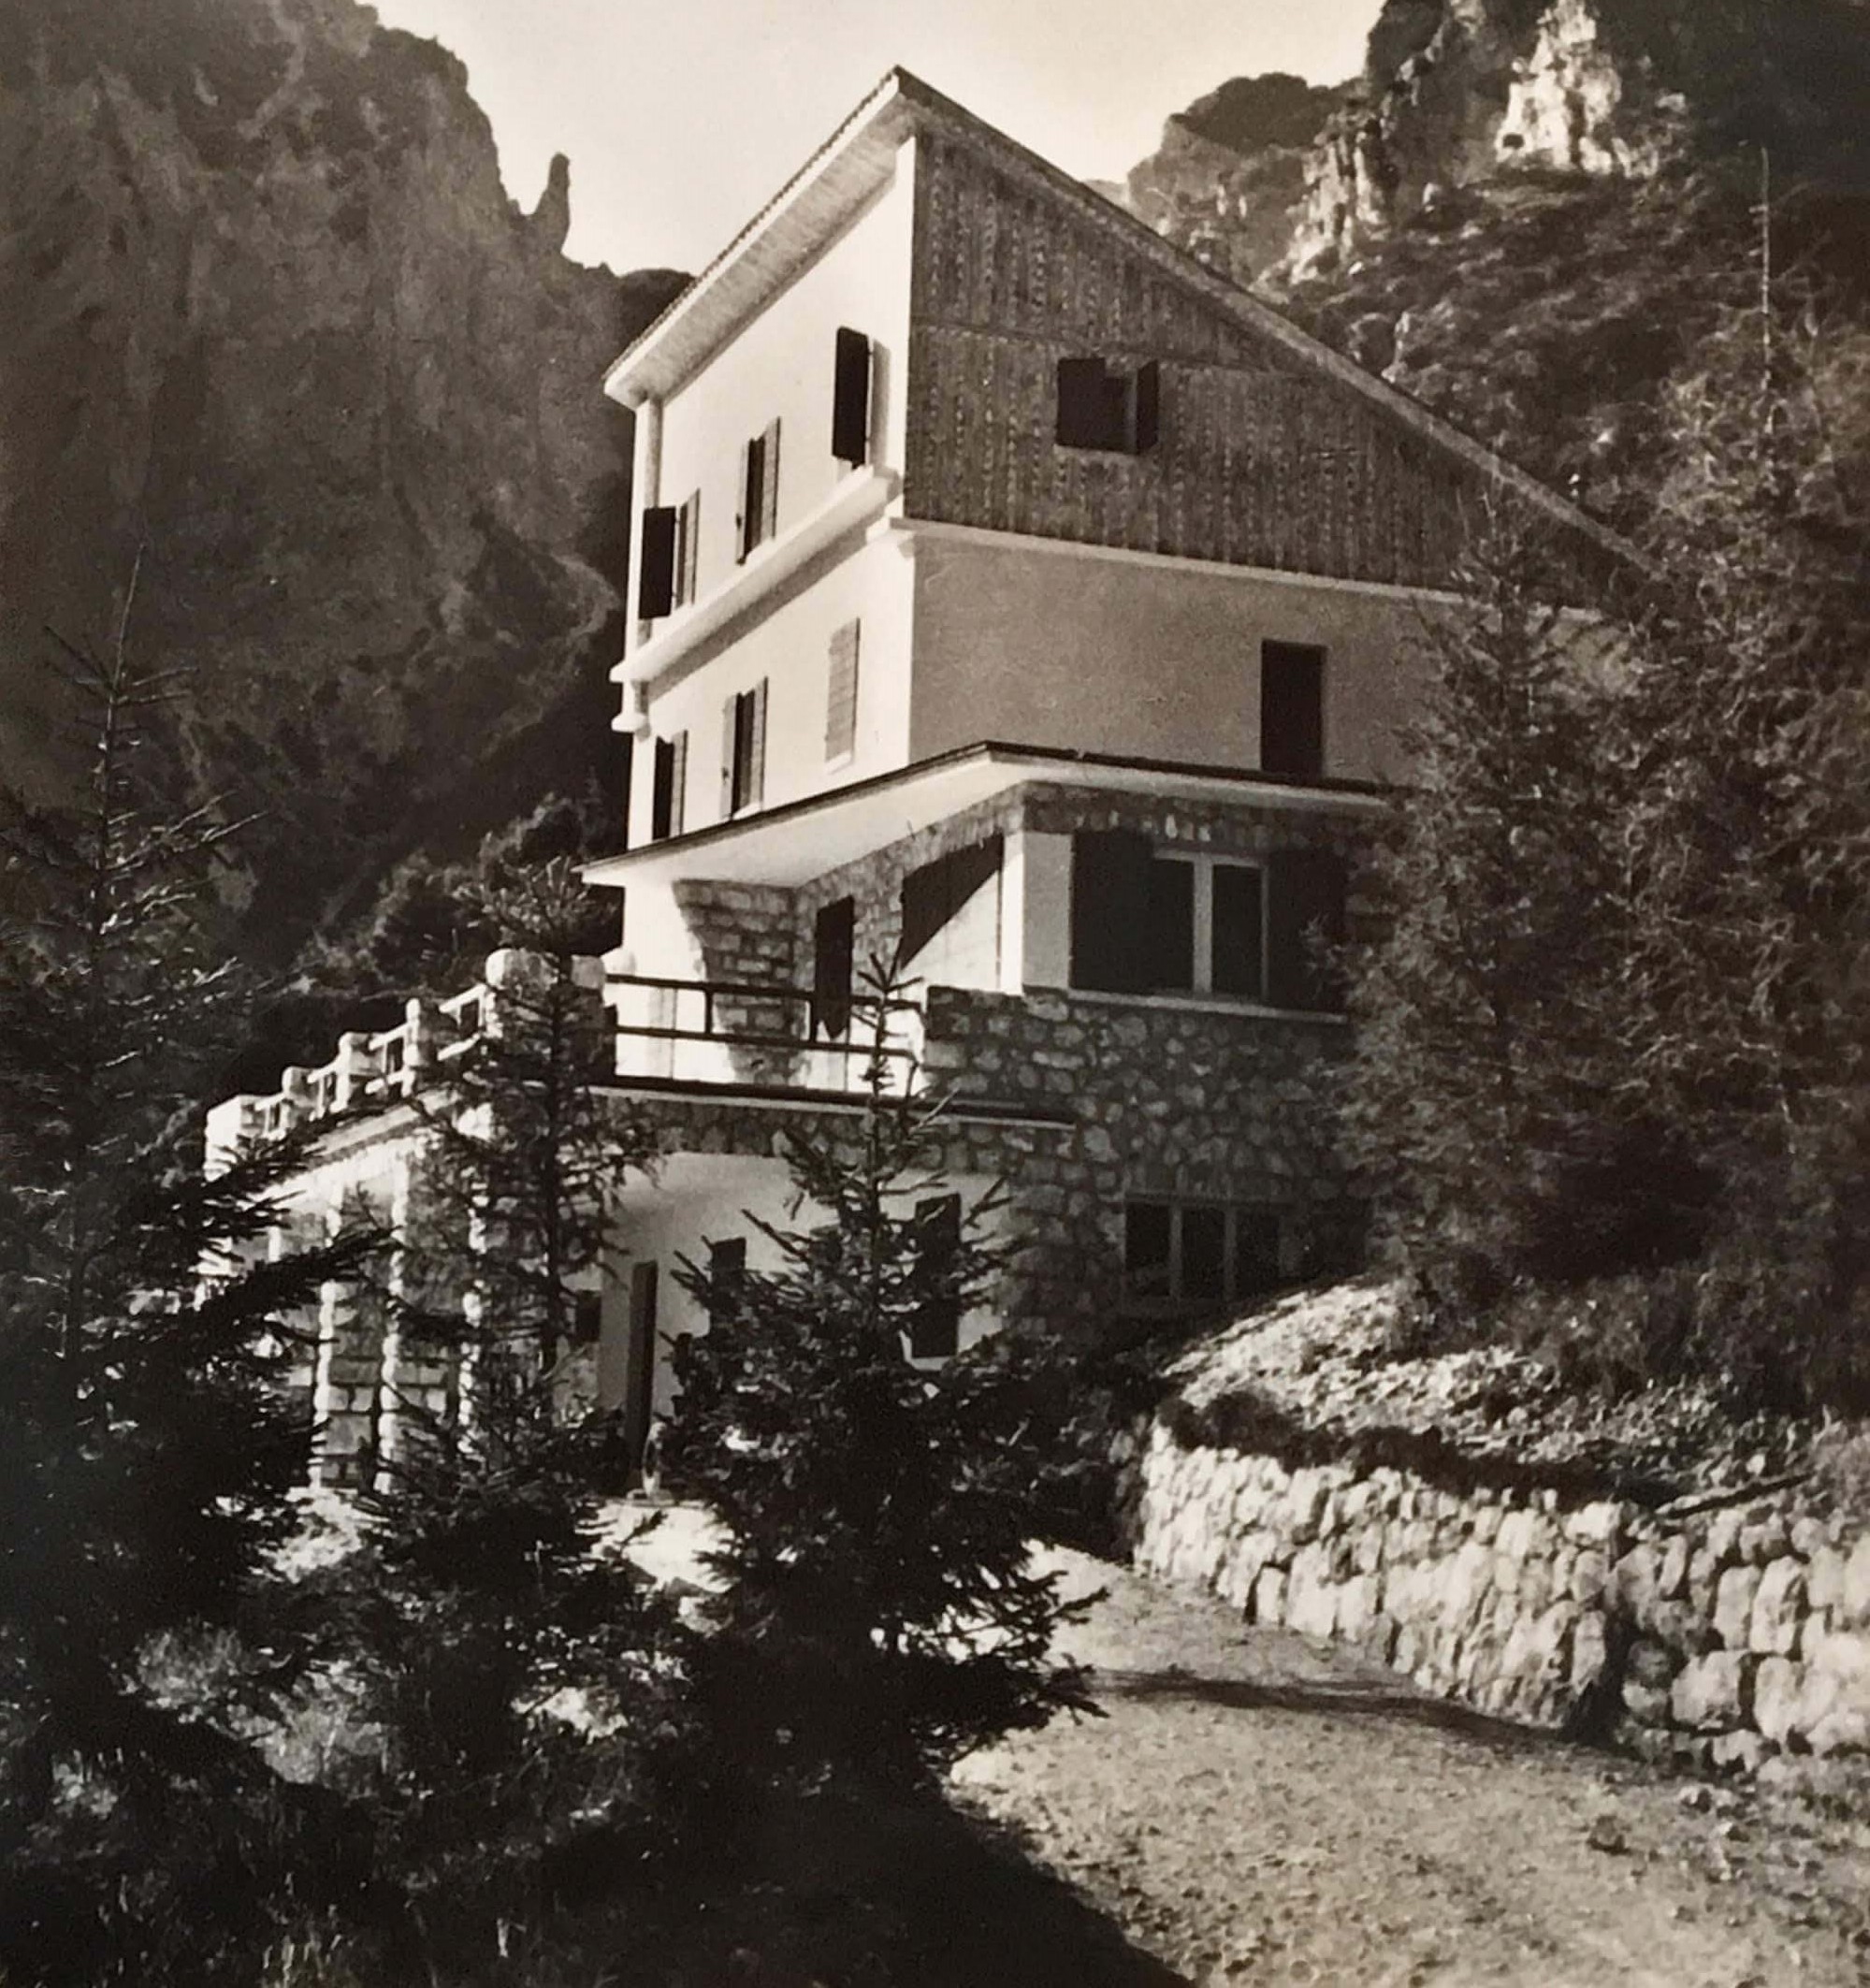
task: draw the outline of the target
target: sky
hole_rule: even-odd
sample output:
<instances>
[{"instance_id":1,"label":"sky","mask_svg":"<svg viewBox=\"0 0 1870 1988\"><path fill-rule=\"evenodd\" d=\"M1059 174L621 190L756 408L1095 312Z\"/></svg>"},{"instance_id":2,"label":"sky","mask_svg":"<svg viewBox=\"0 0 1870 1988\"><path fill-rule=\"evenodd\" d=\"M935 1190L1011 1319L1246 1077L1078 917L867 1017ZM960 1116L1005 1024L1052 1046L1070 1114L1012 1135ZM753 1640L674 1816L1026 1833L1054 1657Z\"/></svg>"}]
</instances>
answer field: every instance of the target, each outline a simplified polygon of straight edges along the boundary
<instances>
[{"instance_id":1,"label":"sky","mask_svg":"<svg viewBox=\"0 0 1870 1988\"><path fill-rule=\"evenodd\" d=\"M693 270L703 266L802 164L892 65L903 65L1076 177L1117 180L1155 147L1164 119L1232 76L1287 70L1322 83L1354 75L1381 0L371 0L385 24L436 38L467 63L472 94L492 122L508 191L529 210L536 201L555 151L572 160L572 256L622 269L658 265Z\"/></svg>"}]
</instances>

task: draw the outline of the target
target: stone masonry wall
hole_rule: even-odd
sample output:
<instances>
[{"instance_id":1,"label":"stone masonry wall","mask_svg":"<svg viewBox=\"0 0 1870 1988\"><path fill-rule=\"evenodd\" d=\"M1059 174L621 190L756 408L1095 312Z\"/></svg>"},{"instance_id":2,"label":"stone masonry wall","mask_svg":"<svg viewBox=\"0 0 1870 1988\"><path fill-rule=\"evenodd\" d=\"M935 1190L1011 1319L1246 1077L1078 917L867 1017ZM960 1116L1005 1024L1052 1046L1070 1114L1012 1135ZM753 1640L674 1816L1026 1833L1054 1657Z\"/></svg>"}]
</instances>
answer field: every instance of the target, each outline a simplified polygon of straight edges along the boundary
<instances>
[{"instance_id":1,"label":"stone masonry wall","mask_svg":"<svg viewBox=\"0 0 1870 1988\"><path fill-rule=\"evenodd\" d=\"M1331 1150L1317 1074L1341 1049L1345 1031L1335 1023L1054 993L1012 995L937 987L928 996L924 1065L933 1093L985 1096L1072 1113L1074 1123L1050 1152L1034 1154L1008 1181L1017 1226L1032 1240L1018 1269L1019 1312L1056 1321L1113 1309L1123 1269L1123 1203L1126 1195L1169 1196L1265 1207L1285 1217L1291 1272L1298 1275L1344 1262L1355 1254L1361 1214Z\"/></svg>"},{"instance_id":2,"label":"stone masonry wall","mask_svg":"<svg viewBox=\"0 0 1870 1988\"><path fill-rule=\"evenodd\" d=\"M685 879L673 886L676 904L702 956L702 974L706 980L758 986L794 987L799 983L795 892L780 887L704 879ZM717 996L715 1004L715 1025L722 1030L803 1039L805 1018L799 1003L746 996ZM783 1082L791 1077L797 1054L784 1048L736 1044L732 1052L736 1075L752 1081Z\"/></svg>"},{"instance_id":3,"label":"stone masonry wall","mask_svg":"<svg viewBox=\"0 0 1870 1988\"><path fill-rule=\"evenodd\" d=\"M1228 1007L1035 989L1022 995L938 986L913 991L925 1006L923 1061L930 1092L1009 1106L1072 1122L1060 1127L976 1124L964 1136L967 1167L1004 1176L1015 1226L1027 1241L1013 1268L1008 1312L1060 1324L1113 1310L1122 1292L1123 1199L1132 1194L1228 1202L1279 1212L1285 1269L1305 1275L1355 1258L1362 1217L1332 1153L1316 1079L1345 1046L1342 1023ZM810 984L814 919L823 906L846 894L855 899L855 956L861 987L873 961L889 962L898 947L902 881L914 868L1001 832L1132 828L1167 846L1257 859L1277 849L1325 848L1354 860L1370 829L1360 814L1326 807L1298 810L1244 790L1236 801L1176 802L1051 781L1031 781L791 890L704 880L677 884L677 900L712 979ZM736 1049L736 1070L750 1081L787 1081L798 1062L783 1050ZM721 1000L720 1022L793 1034L805 1018ZM1354 936L1365 927L1355 893L1349 907Z\"/></svg>"},{"instance_id":4,"label":"stone masonry wall","mask_svg":"<svg viewBox=\"0 0 1870 1988\"><path fill-rule=\"evenodd\" d=\"M1615 1733L1646 1753L1699 1767L1754 1768L1777 1752L1824 1755L1870 1752L1870 1531L1804 1509L1797 1489L1781 1487L1735 1502L1651 1511L1619 1501L1564 1505L1553 1490L1439 1489L1402 1471L1338 1465L1289 1469L1271 1457L1210 1448L1184 1449L1158 1424L1144 1455L1137 1561L1149 1573L1211 1589L1254 1621L1351 1643L1436 1693L1529 1723Z\"/></svg>"}]
</instances>

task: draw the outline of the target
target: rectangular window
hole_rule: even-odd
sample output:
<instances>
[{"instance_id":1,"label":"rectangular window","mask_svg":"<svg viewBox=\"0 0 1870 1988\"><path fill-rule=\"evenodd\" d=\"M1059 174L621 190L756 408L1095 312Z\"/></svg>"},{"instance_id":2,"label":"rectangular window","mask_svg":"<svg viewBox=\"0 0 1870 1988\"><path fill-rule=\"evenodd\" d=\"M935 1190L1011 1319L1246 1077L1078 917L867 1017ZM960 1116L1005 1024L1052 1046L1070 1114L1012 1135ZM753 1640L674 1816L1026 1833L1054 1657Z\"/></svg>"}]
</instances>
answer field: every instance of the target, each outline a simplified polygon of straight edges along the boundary
<instances>
[{"instance_id":1,"label":"rectangular window","mask_svg":"<svg viewBox=\"0 0 1870 1988\"><path fill-rule=\"evenodd\" d=\"M1343 1007L1342 974L1332 954L1345 937L1346 869L1341 858L1324 850L1276 850L1261 864L1190 852L1156 852L1146 836L1128 830L1082 831L1073 835L1070 986L1110 993L1214 994L1315 1012L1336 1012Z\"/></svg>"},{"instance_id":2,"label":"rectangular window","mask_svg":"<svg viewBox=\"0 0 1870 1988\"><path fill-rule=\"evenodd\" d=\"M872 380L872 349L870 341L863 333L842 326L836 332L832 452L835 459L856 467L869 460Z\"/></svg>"},{"instance_id":3,"label":"rectangular window","mask_svg":"<svg viewBox=\"0 0 1870 1988\"><path fill-rule=\"evenodd\" d=\"M1146 955L1145 983L1154 991L1194 991L1198 985L1196 956L1196 891L1197 865L1191 862L1157 857L1151 864L1148 917L1142 933Z\"/></svg>"},{"instance_id":4,"label":"rectangular window","mask_svg":"<svg viewBox=\"0 0 1870 1988\"><path fill-rule=\"evenodd\" d=\"M721 776L721 816L723 820L760 805L763 797L763 768L766 719L767 679L762 679L756 686L729 699L724 706Z\"/></svg>"},{"instance_id":5,"label":"rectangular window","mask_svg":"<svg viewBox=\"0 0 1870 1988\"><path fill-rule=\"evenodd\" d=\"M958 1351L961 1307L957 1284L961 1231L959 1196L951 1194L917 1202L915 1210L918 1299L909 1332L909 1353L915 1358L947 1357Z\"/></svg>"},{"instance_id":6,"label":"rectangular window","mask_svg":"<svg viewBox=\"0 0 1870 1988\"><path fill-rule=\"evenodd\" d=\"M673 603L676 606L690 604L698 598L699 513L700 492L693 491L677 512L673 561Z\"/></svg>"},{"instance_id":7,"label":"rectangular window","mask_svg":"<svg viewBox=\"0 0 1870 1988\"><path fill-rule=\"evenodd\" d=\"M1278 1211L1260 1206L1138 1197L1124 1202L1124 1295L1128 1306L1141 1312L1197 1311L1244 1302L1290 1282L1283 1262L1283 1222Z\"/></svg>"},{"instance_id":8,"label":"rectangular window","mask_svg":"<svg viewBox=\"0 0 1870 1988\"><path fill-rule=\"evenodd\" d=\"M812 1009L813 1038L840 1040L849 1027L853 987L855 901L848 896L822 907L814 922L814 969Z\"/></svg>"},{"instance_id":9,"label":"rectangular window","mask_svg":"<svg viewBox=\"0 0 1870 1988\"><path fill-rule=\"evenodd\" d=\"M685 730L671 738L655 741L650 839L660 840L681 834L683 829L689 735Z\"/></svg>"},{"instance_id":10,"label":"rectangular window","mask_svg":"<svg viewBox=\"0 0 1870 1988\"><path fill-rule=\"evenodd\" d=\"M1284 1280L1282 1264L1281 1226L1278 1214L1267 1210L1243 1208L1234 1211L1232 1252L1232 1291L1237 1297L1249 1297L1278 1288Z\"/></svg>"},{"instance_id":11,"label":"rectangular window","mask_svg":"<svg viewBox=\"0 0 1870 1988\"><path fill-rule=\"evenodd\" d=\"M1260 704L1260 767L1267 775L1296 781L1312 781L1324 777L1324 693L1325 650L1320 647L1266 641L1261 647Z\"/></svg>"},{"instance_id":12,"label":"rectangular window","mask_svg":"<svg viewBox=\"0 0 1870 1988\"><path fill-rule=\"evenodd\" d=\"M1166 1302L1172 1295L1173 1228L1171 1209L1167 1203L1132 1200L1124 1203L1124 1255L1126 1290L1132 1300L1141 1303Z\"/></svg>"},{"instance_id":13,"label":"rectangular window","mask_svg":"<svg viewBox=\"0 0 1870 1988\"><path fill-rule=\"evenodd\" d=\"M848 757L854 749L859 673L860 624L855 618L837 629L830 639L825 743L825 755L828 764Z\"/></svg>"},{"instance_id":14,"label":"rectangular window","mask_svg":"<svg viewBox=\"0 0 1870 1988\"><path fill-rule=\"evenodd\" d=\"M1256 866L1217 862L1210 868L1210 984L1213 992L1258 1001L1264 997L1264 896L1262 873Z\"/></svg>"},{"instance_id":15,"label":"rectangular window","mask_svg":"<svg viewBox=\"0 0 1870 1988\"><path fill-rule=\"evenodd\" d=\"M742 445L742 491L738 535L738 556L743 561L757 546L773 537L776 530L780 424L776 417L761 433Z\"/></svg>"},{"instance_id":16,"label":"rectangular window","mask_svg":"<svg viewBox=\"0 0 1870 1988\"><path fill-rule=\"evenodd\" d=\"M1226 1233L1229 1210L1212 1205L1188 1205L1181 1210L1181 1296L1193 1305L1225 1302L1229 1295L1227 1284L1228 1258Z\"/></svg>"},{"instance_id":17,"label":"rectangular window","mask_svg":"<svg viewBox=\"0 0 1870 1988\"><path fill-rule=\"evenodd\" d=\"M1261 879L1258 868L1200 855L1156 855L1150 863L1146 914L1141 925L1144 991L1166 993L1219 994L1256 999L1262 994L1264 942Z\"/></svg>"},{"instance_id":18,"label":"rectangular window","mask_svg":"<svg viewBox=\"0 0 1870 1988\"><path fill-rule=\"evenodd\" d=\"M599 1343L602 1327L602 1293L595 1290L579 1290L573 1294L573 1310L572 1327L572 1342L578 1346L590 1346Z\"/></svg>"},{"instance_id":19,"label":"rectangular window","mask_svg":"<svg viewBox=\"0 0 1870 1988\"><path fill-rule=\"evenodd\" d=\"M747 1267L747 1241L743 1236L708 1241L707 1286L705 1307L711 1326L731 1321L737 1313L744 1290Z\"/></svg>"},{"instance_id":20,"label":"rectangular window","mask_svg":"<svg viewBox=\"0 0 1870 1988\"><path fill-rule=\"evenodd\" d=\"M1275 850L1268 860L1267 921L1267 999L1274 1007L1325 1012L1341 1011L1345 1003L1341 970L1335 954L1346 936L1346 870L1342 859L1326 849Z\"/></svg>"},{"instance_id":21,"label":"rectangular window","mask_svg":"<svg viewBox=\"0 0 1870 1988\"><path fill-rule=\"evenodd\" d=\"M1106 359L1096 356L1067 356L1057 361L1055 439L1060 446L1136 454L1145 453L1156 445L1160 425L1160 368L1152 360L1129 372L1113 370Z\"/></svg>"}]
</instances>

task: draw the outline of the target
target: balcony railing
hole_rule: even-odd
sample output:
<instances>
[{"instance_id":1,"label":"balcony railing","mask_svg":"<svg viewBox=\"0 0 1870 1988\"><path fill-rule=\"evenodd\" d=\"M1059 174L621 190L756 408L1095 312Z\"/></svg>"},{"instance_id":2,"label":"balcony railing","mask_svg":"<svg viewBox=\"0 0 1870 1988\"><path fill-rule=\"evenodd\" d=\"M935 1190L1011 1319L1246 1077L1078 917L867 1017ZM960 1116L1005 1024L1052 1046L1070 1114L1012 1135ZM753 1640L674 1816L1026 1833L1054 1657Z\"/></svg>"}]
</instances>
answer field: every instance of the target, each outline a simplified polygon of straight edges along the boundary
<instances>
[{"instance_id":1,"label":"balcony railing","mask_svg":"<svg viewBox=\"0 0 1870 1988\"><path fill-rule=\"evenodd\" d=\"M606 978L606 998L616 1017L617 1074L700 1083L757 1082L826 1091L857 1092L866 1089L872 1057L881 1057L885 1089L899 1094L912 1087L922 1044L922 1012L919 1004L906 998L852 995L833 1001L811 990L777 983L713 981L613 973Z\"/></svg>"},{"instance_id":2,"label":"balcony railing","mask_svg":"<svg viewBox=\"0 0 1870 1988\"><path fill-rule=\"evenodd\" d=\"M911 999L854 995L834 1004L814 992L781 984L724 982L604 973L598 959L577 960L573 977L593 1003L603 1000L616 1034L616 1072L621 1078L660 1078L684 1083L763 1084L807 1091L864 1092L873 1057L881 1057L884 1089L900 1096L914 1087L924 1037L922 1009ZM486 979L442 1001L410 1000L402 1023L380 1032L346 1032L327 1064L285 1069L277 1093L225 1099L208 1114L210 1164L218 1168L249 1141L404 1098L446 1069L486 1032L500 1033L509 994L537 969L524 954L510 951L489 955Z\"/></svg>"}]
</instances>

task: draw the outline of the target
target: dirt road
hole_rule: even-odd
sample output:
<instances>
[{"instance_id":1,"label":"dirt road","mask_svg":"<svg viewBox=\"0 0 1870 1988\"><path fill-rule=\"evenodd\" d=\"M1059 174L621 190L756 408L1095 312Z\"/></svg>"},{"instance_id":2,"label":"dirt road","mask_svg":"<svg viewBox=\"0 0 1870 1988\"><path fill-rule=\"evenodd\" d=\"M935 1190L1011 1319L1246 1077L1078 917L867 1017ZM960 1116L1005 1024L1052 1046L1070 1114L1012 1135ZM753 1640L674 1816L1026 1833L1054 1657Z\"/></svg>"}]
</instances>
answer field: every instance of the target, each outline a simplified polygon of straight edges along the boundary
<instances>
[{"instance_id":1,"label":"dirt road","mask_svg":"<svg viewBox=\"0 0 1870 1988\"><path fill-rule=\"evenodd\" d=\"M955 1779L961 1801L1022 1836L1033 1855L1122 1927L1129 1941L1192 1982L1444 1988L1509 1982L1529 1988L1749 1988L1870 1982L1870 1828L1816 1819L1784 1800L1697 1786L1420 1698L1393 1676L1281 1632L1244 1630L1230 1611L1070 1556L1058 1557L1080 1589L1108 1583L1109 1596L1069 1639L1073 1654L1096 1666L1105 1719L1022 1736L962 1763Z\"/></svg>"}]
</instances>

